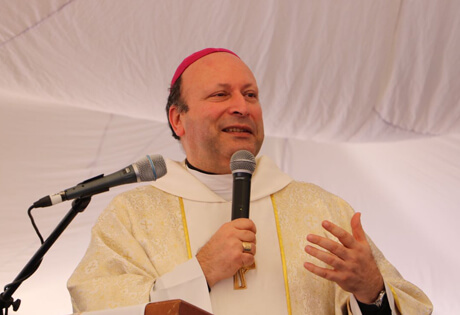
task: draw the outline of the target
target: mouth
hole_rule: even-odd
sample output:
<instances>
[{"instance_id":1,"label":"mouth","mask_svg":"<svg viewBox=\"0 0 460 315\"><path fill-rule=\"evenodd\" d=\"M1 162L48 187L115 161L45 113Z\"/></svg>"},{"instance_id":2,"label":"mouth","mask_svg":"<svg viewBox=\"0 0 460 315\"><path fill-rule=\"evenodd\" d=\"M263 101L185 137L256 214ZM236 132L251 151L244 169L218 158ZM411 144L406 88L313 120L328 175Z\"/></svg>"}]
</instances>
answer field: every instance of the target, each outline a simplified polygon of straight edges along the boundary
<instances>
[{"instance_id":1,"label":"mouth","mask_svg":"<svg viewBox=\"0 0 460 315\"><path fill-rule=\"evenodd\" d=\"M224 128L223 131L229 133L245 133L252 134L252 130L250 128L246 127L227 127L229 128Z\"/></svg>"}]
</instances>

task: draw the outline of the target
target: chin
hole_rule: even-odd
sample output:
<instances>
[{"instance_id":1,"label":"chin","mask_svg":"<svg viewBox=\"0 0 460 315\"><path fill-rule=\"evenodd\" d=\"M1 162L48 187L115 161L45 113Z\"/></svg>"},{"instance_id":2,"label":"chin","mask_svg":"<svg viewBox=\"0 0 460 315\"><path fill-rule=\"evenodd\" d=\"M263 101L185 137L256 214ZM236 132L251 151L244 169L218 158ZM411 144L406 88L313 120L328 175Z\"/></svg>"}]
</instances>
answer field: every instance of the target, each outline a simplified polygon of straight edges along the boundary
<instances>
[{"instance_id":1,"label":"chin","mask_svg":"<svg viewBox=\"0 0 460 315\"><path fill-rule=\"evenodd\" d=\"M252 141L248 141L245 139L246 141L238 141L228 142L226 148L229 158L236 152L240 150L245 150L251 152L255 157L259 153L262 143Z\"/></svg>"},{"instance_id":2,"label":"chin","mask_svg":"<svg viewBox=\"0 0 460 315\"><path fill-rule=\"evenodd\" d=\"M246 145L248 146L235 146L235 148L231 150L230 155L231 156L236 152L241 150L245 150L251 152L255 157L259 151L255 149L254 146Z\"/></svg>"}]
</instances>

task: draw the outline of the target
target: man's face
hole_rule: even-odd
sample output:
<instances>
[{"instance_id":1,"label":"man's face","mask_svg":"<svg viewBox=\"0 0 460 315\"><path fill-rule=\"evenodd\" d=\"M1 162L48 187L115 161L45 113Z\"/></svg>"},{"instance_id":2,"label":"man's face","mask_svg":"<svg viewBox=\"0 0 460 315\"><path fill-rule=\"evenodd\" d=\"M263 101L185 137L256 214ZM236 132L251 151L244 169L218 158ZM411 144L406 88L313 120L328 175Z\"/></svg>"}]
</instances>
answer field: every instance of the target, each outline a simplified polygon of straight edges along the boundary
<instances>
[{"instance_id":1,"label":"man's face","mask_svg":"<svg viewBox=\"0 0 460 315\"><path fill-rule=\"evenodd\" d=\"M189 162L196 167L209 172L218 173L230 173L229 161L233 153L239 150L248 150L256 156L260 149L264 138L262 112L258 97L258 89L256 81L250 69L237 57L228 53L219 52L205 56L189 66L182 75L182 98L190 109L186 112L179 113L173 109L172 124L180 138Z\"/></svg>"}]
</instances>

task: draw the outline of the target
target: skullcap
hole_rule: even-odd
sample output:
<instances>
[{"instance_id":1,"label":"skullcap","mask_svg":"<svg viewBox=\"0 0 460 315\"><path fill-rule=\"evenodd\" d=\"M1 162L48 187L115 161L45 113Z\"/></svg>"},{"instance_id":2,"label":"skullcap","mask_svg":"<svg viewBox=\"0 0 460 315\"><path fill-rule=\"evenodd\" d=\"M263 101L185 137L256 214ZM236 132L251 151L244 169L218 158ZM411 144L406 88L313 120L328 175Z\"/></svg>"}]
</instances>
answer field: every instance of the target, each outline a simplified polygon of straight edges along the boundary
<instances>
[{"instance_id":1,"label":"skullcap","mask_svg":"<svg viewBox=\"0 0 460 315\"><path fill-rule=\"evenodd\" d=\"M240 57L233 52L227 49L223 48L207 48L202 50L201 50L192 54L184 59L180 65L178 67L175 72L171 82L171 88L184 71L192 64L196 61L212 53L220 52L224 52L232 54L239 58Z\"/></svg>"}]
</instances>

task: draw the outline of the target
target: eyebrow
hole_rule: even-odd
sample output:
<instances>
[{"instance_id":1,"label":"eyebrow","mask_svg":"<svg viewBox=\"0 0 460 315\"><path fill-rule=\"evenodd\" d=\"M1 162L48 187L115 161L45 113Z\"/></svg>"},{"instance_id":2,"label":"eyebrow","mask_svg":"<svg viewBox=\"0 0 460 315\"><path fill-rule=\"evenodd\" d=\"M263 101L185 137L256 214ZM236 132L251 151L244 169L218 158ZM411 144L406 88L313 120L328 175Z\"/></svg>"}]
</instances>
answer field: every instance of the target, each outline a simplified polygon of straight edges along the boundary
<instances>
[{"instance_id":1,"label":"eyebrow","mask_svg":"<svg viewBox=\"0 0 460 315\"><path fill-rule=\"evenodd\" d=\"M226 83L219 83L215 85L218 87L229 88L232 86L230 84ZM257 85L256 87L253 83L248 83L244 85L243 84L243 89L250 88L248 87L253 87L257 89Z\"/></svg>"}]
</instances>

